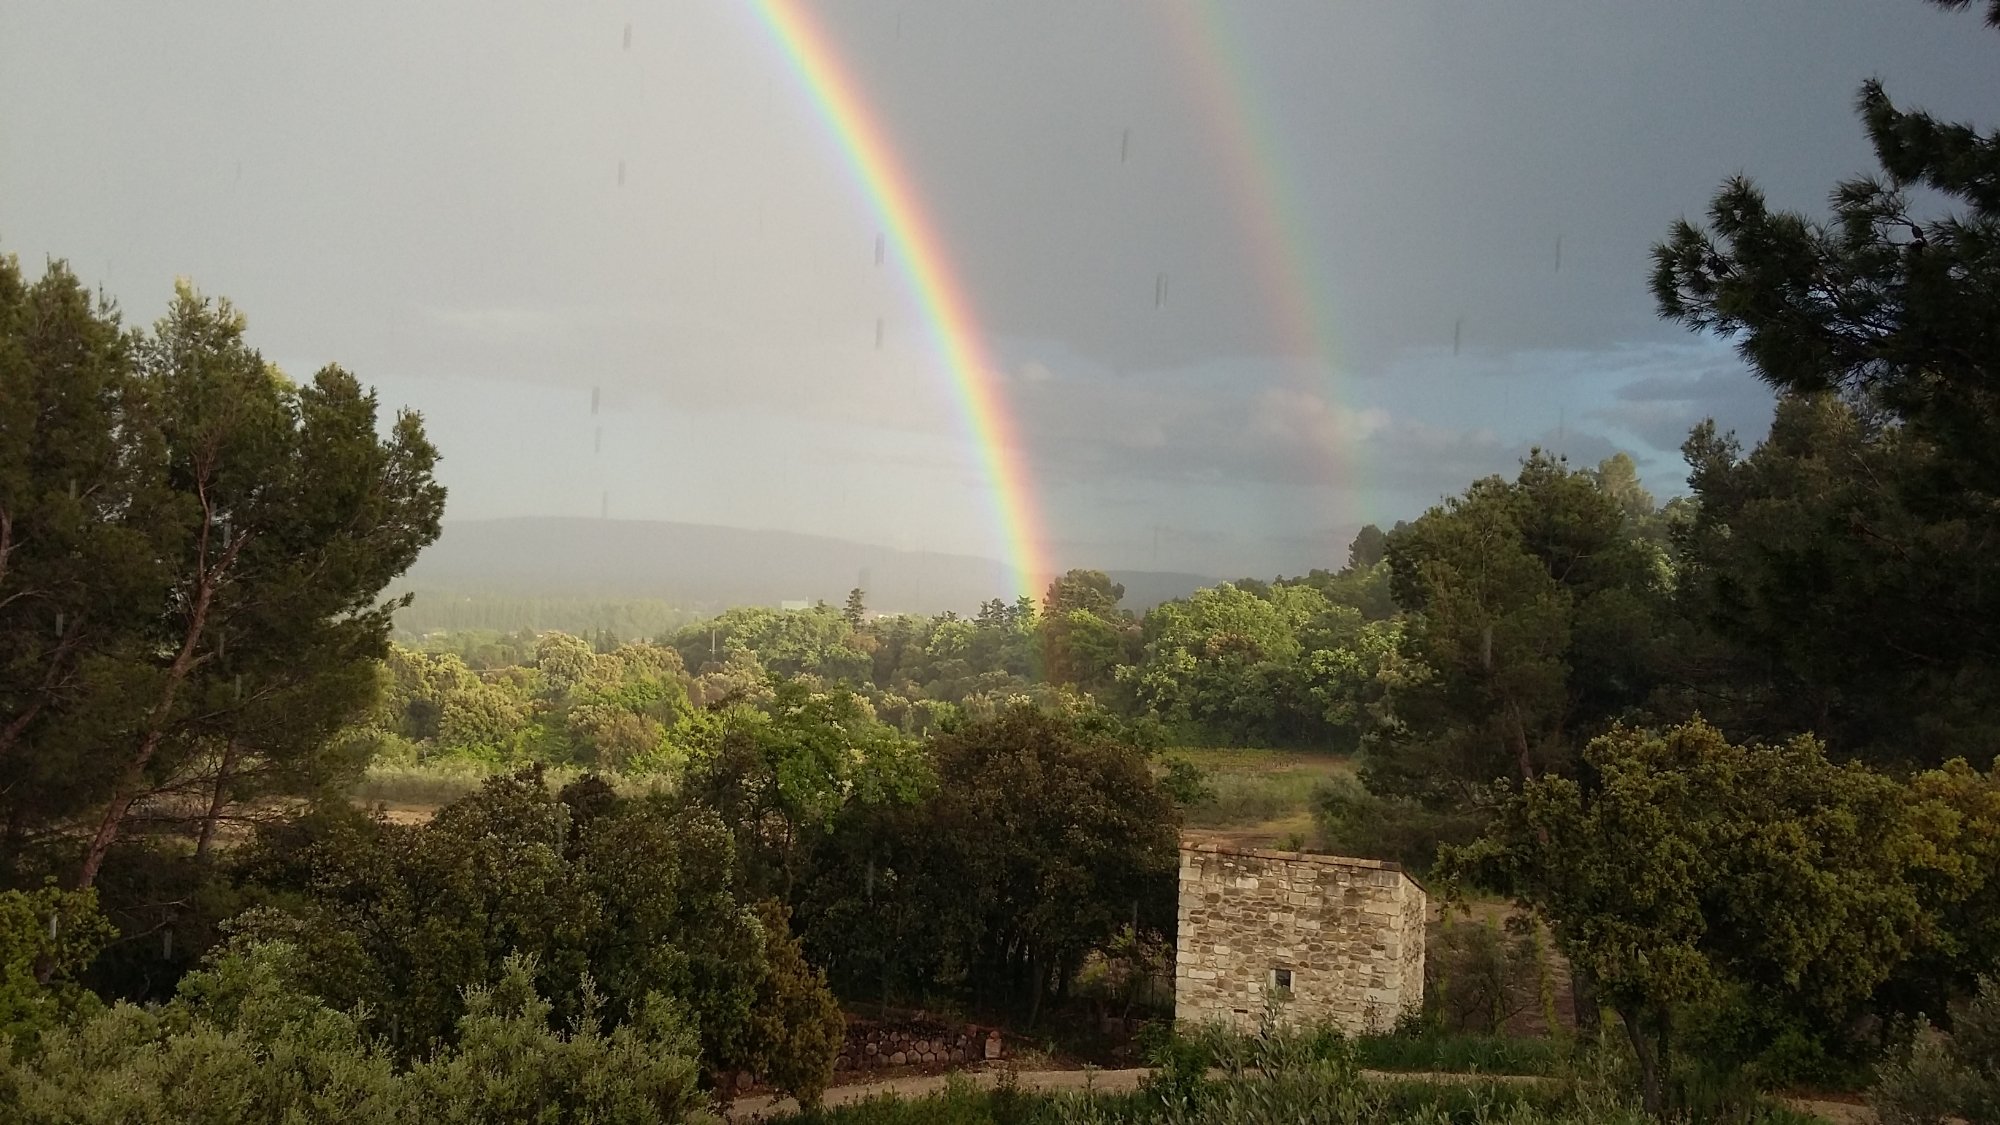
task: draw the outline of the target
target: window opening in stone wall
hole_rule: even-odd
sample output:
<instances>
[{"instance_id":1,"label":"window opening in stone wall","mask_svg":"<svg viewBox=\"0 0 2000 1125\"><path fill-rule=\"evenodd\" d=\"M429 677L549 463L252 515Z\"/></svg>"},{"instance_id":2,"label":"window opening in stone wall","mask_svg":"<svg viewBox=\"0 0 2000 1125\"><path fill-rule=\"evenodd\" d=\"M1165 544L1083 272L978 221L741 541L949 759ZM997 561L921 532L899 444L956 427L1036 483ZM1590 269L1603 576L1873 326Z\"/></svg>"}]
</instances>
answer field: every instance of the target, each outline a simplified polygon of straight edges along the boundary
<instances>
[{"instance_id":1,"label":"window opening in stone wall","mask_svg":"<svg viewBox=\"0 0 2000 1125\"><path fill-rule=\"evenodd\" d=\"M1292 969L1280 967L1272 969L1271 980L1273 988L1279 991L1289 993L1292 988Z\"/></svg>"}]
</instances>

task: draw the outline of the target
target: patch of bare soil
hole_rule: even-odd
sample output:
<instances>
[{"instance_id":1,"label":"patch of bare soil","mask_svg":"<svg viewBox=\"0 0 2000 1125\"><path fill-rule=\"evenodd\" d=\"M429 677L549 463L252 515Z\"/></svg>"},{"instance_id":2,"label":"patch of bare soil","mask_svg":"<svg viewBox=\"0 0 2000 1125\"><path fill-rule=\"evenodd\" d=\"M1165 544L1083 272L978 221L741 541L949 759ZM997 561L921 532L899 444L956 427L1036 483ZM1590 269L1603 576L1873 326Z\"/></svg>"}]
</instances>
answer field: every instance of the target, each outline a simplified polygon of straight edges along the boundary
<instances>
[{"instance_id":1,"label":"patch of bare soil","mask_svg":"<svg viewBox=\"0 0 2000 1125\"><path fill-rule=\"evenodd\" d=\"M392 824L403 825L427 824L434 816L439 806L408 804L391 804L384 802L377 802L367 805L372 810L379 807L385 820Z\"/></svg>"}]
</instances>

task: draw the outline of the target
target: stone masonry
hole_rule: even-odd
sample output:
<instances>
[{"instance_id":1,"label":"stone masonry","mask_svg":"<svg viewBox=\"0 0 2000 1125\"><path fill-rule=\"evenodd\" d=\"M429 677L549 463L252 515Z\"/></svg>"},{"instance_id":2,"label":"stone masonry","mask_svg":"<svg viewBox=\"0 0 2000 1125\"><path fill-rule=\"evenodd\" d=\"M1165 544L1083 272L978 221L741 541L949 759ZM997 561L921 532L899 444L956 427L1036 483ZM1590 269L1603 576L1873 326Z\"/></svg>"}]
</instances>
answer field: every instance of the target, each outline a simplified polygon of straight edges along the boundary
<instances>
[{"instance_id":1,"label":"stone masonry","mask_svg":"<svg viewBox=\"0 0 2000 1125\"><path fill-rule=\"evenodd\" d=\"M1175 989L1177 1020L1220 1023L1245 1031L1256 1030L1272 992L1280 994L1279 1019L1296 1024L1332 1021L1350 1034L1388 1029L1403 1013L1417 1010L1422 1004L1427 894L1394 863L1293 852L1233 849L1214 844L1183 844L1180 854L1179 909Z\"/></svg>"}]
</instances>

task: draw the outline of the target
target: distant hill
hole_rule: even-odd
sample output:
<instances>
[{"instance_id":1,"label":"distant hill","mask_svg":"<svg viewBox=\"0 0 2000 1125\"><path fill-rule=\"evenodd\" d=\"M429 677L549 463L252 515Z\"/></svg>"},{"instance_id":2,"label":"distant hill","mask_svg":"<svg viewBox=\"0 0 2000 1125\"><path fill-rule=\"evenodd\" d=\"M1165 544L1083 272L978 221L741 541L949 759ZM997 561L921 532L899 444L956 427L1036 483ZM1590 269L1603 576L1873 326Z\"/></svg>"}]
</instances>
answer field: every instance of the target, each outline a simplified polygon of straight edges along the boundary
<instances>
[{"instance_id":1,"label":"distant hill","mask_svg":"<svg viewBox=\"0 0 2000 1125\"><path fill-rule=\"evenodd\" d=\"M427 549L397 587L424 596L427 591L548 598L656 599L693 610L820 600L838 605L857 584L865 589L872 611L932 613L948 609L970 614L985 599L1014 596L1007 567L994 560L962 555L905 551L827 537L696 524L561 517L521 518L446 522L440 539ZM1110 575L1127 589L1124 605L1137 611L1214 583L1214 579L1188 574L1122 571Z\"/></svg>"}]
</instances>

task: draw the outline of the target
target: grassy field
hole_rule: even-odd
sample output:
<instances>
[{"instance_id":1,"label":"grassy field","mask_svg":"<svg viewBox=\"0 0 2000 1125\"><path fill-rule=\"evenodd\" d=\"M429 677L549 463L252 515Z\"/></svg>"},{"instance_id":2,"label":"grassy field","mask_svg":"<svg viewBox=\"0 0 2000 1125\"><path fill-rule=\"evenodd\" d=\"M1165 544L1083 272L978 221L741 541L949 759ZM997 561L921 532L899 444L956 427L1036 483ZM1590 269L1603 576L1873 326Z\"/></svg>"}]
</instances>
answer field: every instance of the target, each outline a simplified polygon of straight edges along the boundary
<instances>
[{"instance_id":1,"label":"grassy field","mask_svg":"<svg viewBox=\"0 0 2000 1125\"><path fill-rule=\"evenodd\" d=\"M1333 778L1353 775L1353 764L1344 756L1252 748L1191 748L1170 750L1165 756L1189 761L1208 773L1207 783L1214 798L1188 810L1188 826L1193 833L1244 846L1275 846L1312 842L1314 831L1312 812L1314 792Z\"/></svg>"},{"instance_id":2,"label":"grassy field","mask_svg":"<svg viewBox=\"0 0 2000 1125\"><path fill-rule=\"evenodd\" d=\"M456 799L479 786L493 772L470 765L394 766L372 765L351 794L356 803L368 806L385 805L393 811L402 808L435 808Z\"/></svg>"},{"instance_id":3,"label":"grassy field","mask_svg":"<svg viewBox=\"0 0 2000 1125\"><path fill-rule=\"evenodd\" d=\"M487 778L512 769L491 769L470 761L412 766L372 765L352 793L353 802L370 809L383 808L390 820L402 823L426 822L438 808L478 788ZM660 778L625 778L611 775L609 779L622 793L646 792L664 784ZM574 767L549 767L543 775L550 788L557 790L585 773Z\"/></svg>"},{"instance_id":4,"label":"grassy field","mask_svg":"<svg viewBox=\"0 0 2000 1125\"><path fill-rule=\"evenodd\" d=\"M1189 761L1205 771L1212 798L1188 811L1188 827L1196 833L1245 846L1277 846L1296 842L1311 843L1314 833L1312 811L1315 789L1337 776L1352 776L1353 767L1345 756L1253 748L1182 748L1168 751L1165 756ZM424 819L438 807L470 792L496 771L473 761L414 765L378 765L371 767L352 794L356 804L385 807L393 820ZM581 773L577 769L556 767L546 772L550 785L559 787ZM618 781L619 786L646 787L658 781Z\"/></svg>"}]
</instances>

